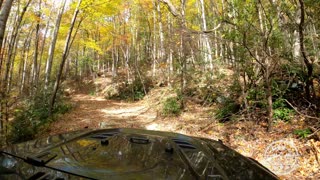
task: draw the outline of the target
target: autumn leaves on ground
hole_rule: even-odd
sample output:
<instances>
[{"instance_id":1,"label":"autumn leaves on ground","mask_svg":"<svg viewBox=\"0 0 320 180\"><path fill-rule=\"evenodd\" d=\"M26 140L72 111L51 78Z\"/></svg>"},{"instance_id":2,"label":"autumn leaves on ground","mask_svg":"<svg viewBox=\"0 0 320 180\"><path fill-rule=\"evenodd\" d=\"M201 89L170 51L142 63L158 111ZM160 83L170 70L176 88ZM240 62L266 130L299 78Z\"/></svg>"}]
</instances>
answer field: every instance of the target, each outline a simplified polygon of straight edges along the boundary
<instances>
[{"instance_id":1,"label":"autumn leaves on ground","mask_svg":"<svg viewBox=\"0 0 320 180\"><path fill-rule=\"evenodd\" d=\"M110 78L98 78L94 81L87 81L86 85L82 84L80 88L74 86L80 86L75 84L65 89L70 98L69 100L73 107L71 111L63 115L55 122L50 127L48 131L51 135L76 130L87 128L93 129L100 128L137 128L153 130L168 131L180 133L193 136L209 138L217 140L220 139L227 145L244 155L254 158L267 167L272 168L270 164L267 163L264 155L267 147L272 143L278 140L292 140L299 153L299 161L296 170L285 175L279 174L283 179L295 179L320 177L319 160L320 151L319 153L320 144L311 140L298 138L293 132L297 129L302 129L306 127L302 117L298 117L290 123L280 122L275 124L275 130L268 134L266 130L267 125L265 121L254 122L246 119L223 123L219 123L214 117L215 106L202 106L187 100L185 110L178 116L172 116L166 117L161 114L162 102L167 98L174 94L170 88L166 87L158 87L151 90L142 100L133 102L106 99L102 94L103 89L113 85ZM46 133L41 135L48 135Z\"/></svg>"}]
</instances>

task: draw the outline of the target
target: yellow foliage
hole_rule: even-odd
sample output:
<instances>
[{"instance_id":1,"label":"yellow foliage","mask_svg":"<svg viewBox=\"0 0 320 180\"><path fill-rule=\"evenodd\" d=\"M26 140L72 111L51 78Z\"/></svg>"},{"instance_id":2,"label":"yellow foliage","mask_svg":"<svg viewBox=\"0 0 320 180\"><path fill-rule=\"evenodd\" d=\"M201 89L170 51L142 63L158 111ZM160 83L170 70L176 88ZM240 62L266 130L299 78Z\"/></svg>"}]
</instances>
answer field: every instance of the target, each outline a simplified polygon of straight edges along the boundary
<instances>
[{"instance_id":1,"label":"yellow foliage","mask_svg":"<svg viewBox=\"0 0 320 180\"><path fill-rule=\"evenodd\" d=\"M100 54L104 53L103 52L101 48L99 46L94 40L89 38L90 39L83 40L79 43L81 44L88 48L95 50Z\"/></svg>"}]
</instances>

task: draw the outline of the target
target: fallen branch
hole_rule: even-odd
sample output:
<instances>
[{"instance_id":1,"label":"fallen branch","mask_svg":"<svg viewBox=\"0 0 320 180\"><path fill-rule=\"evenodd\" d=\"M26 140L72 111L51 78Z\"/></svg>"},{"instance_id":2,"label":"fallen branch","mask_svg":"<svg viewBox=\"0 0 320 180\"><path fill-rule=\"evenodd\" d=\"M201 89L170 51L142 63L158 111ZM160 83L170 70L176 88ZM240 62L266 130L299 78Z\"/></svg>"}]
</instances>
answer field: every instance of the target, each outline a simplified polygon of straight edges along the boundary
<instances>
[{"instance_id":1,"label":"fallen branch","mask_svg":"<svg viewBox=\"0 0 320 180\"><path fill-rule=\"evenodd\" d=\"M317 133L320 131L320 128L317 129L313 127L309 127L313 132L313 133L308 135L307 138L309 138L315 136L319 139L320 139L320 138Z\"/></svg>"},{"instance_id":2,"label":"fallen branch","mask_svg":"<svg viewBox=\"0 0 320 180\"><path fill-rule=\"evenodd\" d=\"M319 165L320 165L320 159L319 161L320 151L312 139L311 141L312 147L315 154L315 157Z\"/></svg>"},{"instance_id":3,"label":"fallen branch","mask_svg":"<svg viewBox=\"0 0 320 180\"><path fill-rule=\"evenodd\" d=\"M306 118L315 119L319 121L320 121L320 118L307 115L304 114L297 110L297 108L292 105L288 100L284 99L286 102L287 103L300 115L306 117Z\"/></svg>"}]
</instances>

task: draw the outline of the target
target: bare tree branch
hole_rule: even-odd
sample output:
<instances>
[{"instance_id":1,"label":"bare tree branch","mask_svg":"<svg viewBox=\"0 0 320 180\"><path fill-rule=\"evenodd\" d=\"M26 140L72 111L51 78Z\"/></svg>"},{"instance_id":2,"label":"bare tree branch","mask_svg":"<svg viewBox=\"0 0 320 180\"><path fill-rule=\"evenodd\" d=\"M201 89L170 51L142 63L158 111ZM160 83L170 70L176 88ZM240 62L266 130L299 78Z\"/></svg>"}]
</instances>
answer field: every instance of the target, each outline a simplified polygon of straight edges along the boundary
<instances>
[{"instance_id":1,"label":"bare tree branch","mask_svg":"<svg viewBox=\"0 0 320 180\"><path fill-rule=\"evenodd\" d=\"M173 16L178 17L176 16L181 16L180 12L179 14L176 8L171 2L170 0L158 0L161 2L166 4L169 9L169 10L172 14Z\"/></svg>"},{"instance_id":2,"label":"bare tree branch","mask_svg":"<svg viewBox=\"0 0 320 180\"><path fill-rule=\"evenodd\" d=\"M287 104L288 102L289 107L290 106L300 115L310 119L315 119L319 121L320 121L320 118L307 115L304 114L297 110L297 108L292 105L288 100L284 99Z\"/></svg>"}]
</instances>

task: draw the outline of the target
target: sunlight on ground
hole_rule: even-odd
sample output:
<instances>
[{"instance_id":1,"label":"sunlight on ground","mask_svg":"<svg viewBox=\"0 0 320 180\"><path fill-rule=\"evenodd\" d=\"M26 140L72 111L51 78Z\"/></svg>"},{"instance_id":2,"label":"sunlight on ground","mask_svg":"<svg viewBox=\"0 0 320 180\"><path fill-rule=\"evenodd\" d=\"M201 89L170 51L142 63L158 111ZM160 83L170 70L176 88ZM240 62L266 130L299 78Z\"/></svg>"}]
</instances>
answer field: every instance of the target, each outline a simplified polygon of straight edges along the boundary
<instances>
[{"instance_id":1,"label":"sunlight on ground","mask_svg":"<svg viewBox=\"0 0 320 180\"><path fill-rule=\"evenodd\" d=\"M153 123L146 126L147 131L148 130L161 130L158 124L157 123Z\"/></svg>"},{"instance_id":2,"label":"sunlight on ground","mask_svg":"<svg viewBox=\"0 0 320 180\"><path fill-rule=\"evenodd\" d=\"M135 106L137 107L124 108L120 107L117 109L101 109L101 113L102 112L106 114L115 115L127 116L138 115L140 114L142 110L146 110L146 107L144 106Z\"/></svg>"},{"instance_id":3,"label":"sunlight on ground","mask_svg":"<svg viewBox=\"0 0 320 180\"><path fill-rule=\"evenodd\" d=\"M105 101L107 100L103 97L96 96L92 96L84 94L79 94L77 95L73 95L74 97L72 98L79 100L83 100L98 101Z\"/></svg>"},{"instance_id":4,"label":"sunlight on ground","mask_svg":"<svg viewBox=\"0 0 320 180\"><path fill-rule=\"evenodd\" d=\"M145 129L150 130L163 131L167 131L172 132L176 131L177 127L173 124L168 124L160 123L162 124L156 123L152 123L147 125L146 124Z\"/></svg>"}]
</instances>

